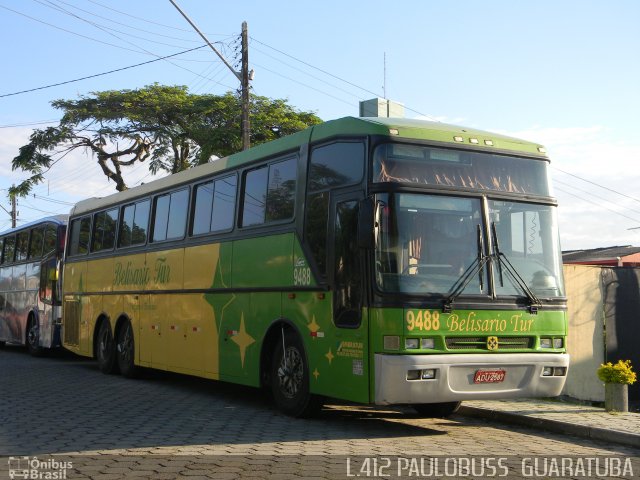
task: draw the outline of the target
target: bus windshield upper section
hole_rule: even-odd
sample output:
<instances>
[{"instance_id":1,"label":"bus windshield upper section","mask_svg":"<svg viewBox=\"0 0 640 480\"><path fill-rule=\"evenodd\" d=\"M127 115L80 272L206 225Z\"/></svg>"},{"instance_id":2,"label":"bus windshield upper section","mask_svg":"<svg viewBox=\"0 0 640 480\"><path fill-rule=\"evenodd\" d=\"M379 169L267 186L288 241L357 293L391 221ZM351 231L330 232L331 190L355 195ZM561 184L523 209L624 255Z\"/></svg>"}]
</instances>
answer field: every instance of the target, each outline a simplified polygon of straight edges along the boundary
<instances>
[{"instance_id":1,"label":"bus windshield upper section","mask_svg":"<svg viewBox=\"0 0 640 480\"><path fill-rule=\"evenodd\" d=\"M378 146L374 151L373 166L373 182L394 182L436 186L443 186L521 194L530 194L542 196L549 196L548 164L547 160L528 159L511 156L460 150L452 150L414 145L389 143Z\"/></svg>"},{"instance_id":2,"label":"bus windshield upper section","mask_svg":"<svg viewBox=\"0 0 640 480\"><path fill-rule=\"evenodd\" d=\"M400 193L376 194L375 265L377 287L383 292L416 295L451 295L457 287L462 287L458 293L464 295L510 297L530 296L531 292L540 299L563 297L564 293L555 206L459 196Z\"/></svg>"}]
</instances>

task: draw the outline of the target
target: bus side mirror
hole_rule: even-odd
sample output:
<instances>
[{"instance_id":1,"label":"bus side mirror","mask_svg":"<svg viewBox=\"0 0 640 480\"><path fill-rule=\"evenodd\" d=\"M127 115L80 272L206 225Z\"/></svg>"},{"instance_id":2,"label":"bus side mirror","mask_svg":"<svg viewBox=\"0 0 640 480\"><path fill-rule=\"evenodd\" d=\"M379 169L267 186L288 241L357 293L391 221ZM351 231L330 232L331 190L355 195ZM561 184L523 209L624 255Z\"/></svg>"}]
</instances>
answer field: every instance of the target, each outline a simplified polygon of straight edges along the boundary
<instances>
[{"instance_id":1,"label":"bus side mirror","mask_svg":"<svg viewBox=\"0 0 640 480\"><path fill-rule=\"evenodd\" d=\"M357 242L359 248L366 249L374 249L374 201L370 198L366 198L360 201L358 212L358 219Z\"/></svg>"}]
</instances>

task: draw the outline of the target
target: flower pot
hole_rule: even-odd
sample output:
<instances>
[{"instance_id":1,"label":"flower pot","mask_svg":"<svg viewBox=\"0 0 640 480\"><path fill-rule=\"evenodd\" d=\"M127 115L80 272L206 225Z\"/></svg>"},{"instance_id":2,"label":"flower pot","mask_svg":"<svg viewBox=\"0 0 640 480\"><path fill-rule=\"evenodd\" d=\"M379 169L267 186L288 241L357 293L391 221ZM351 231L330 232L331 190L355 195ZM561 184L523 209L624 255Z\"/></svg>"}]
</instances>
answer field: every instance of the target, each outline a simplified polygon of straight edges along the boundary
<instances>
[{"instance_id":1,"label":"flower pot","mask_svg":"<svg viewBox=\"0 0 640 480\"><path fill-rule=\"evenodd\" d=\"M628 412L628 385L619 383L605 383L605 411Z\"/></svg>"}]
</instances>

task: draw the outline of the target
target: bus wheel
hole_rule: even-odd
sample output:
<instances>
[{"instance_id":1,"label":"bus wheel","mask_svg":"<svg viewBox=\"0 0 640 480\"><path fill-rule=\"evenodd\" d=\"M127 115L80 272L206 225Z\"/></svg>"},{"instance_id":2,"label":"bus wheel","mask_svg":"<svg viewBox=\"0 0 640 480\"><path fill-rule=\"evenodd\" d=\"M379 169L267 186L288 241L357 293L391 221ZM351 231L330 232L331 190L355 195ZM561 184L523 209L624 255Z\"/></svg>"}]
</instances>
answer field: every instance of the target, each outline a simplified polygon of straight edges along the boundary
<instances>
[{"instance_id":1,"label":"bus wheel","mask_svg":"<svg viewBox=\"0 0 640 480\"><path fill-rule=\"evenodd\" d=\"M4 341L0 341L0 349L3 349L5 346L6 342Z\"/></svg>"},{"instance_id":2,"label":"bus wheel","mask_svg":"<svg viewBox=\"0 0 640 480\"><path fill-rule=\"evenodd\" d=\"M445 418L450 416L458 410L462 402L449 402L425 404L415 404L411 407L420 415L429 418Z\"/></svg>"},{"instance_id":3,"label":"bus wheel","mask_svg":"<svg viewBox=\"0 0 640 480\"><path fill-rule=\"evenodd\" d=\"M116 349L117 360L118 366L122 375L128 378L134 378L138 372L134 362L135 352L135 348L133 330L131 324L127 319L118 332L117 338Z\"/></svg>"},{"instance_id":4,"label":"bus wheel","mask_svg":"<svg viewBox=\"0 0 640 480\"><path fill-rule=\"evenodd\" d=\"M33 356L41 356L43 353L43 349L39 345L39 327L38 323L32 315L29 319L27 327L27 346L29 353Z\"/></svg>"},{"instance_id":5,"label":"bus wheel","mask_svg":"<svg viewBox=\"0 0 640 480\"><path fill-rule=\"evenodd\" d=\"M116 364L116 355L115 344L108 319L101 322L96 345L96 356L99 368L105 374L117 373Z\"/></svg>"},{"instance_id":6,"label":"bus wheel","mask_svg":"<svg viewBox=\"0 0 640 480\"><path fill-rule=\"evenodd\" d=\"M311 394L309 384L309 370L302 343L298 336L290 331L284 334L284 349L282 339L278 342L273 356L271 372L271 388L275 403L279 410L288 415L295 417L309 417L318 413L322 405L321 397Z\"/></svg>"}]
</instances>

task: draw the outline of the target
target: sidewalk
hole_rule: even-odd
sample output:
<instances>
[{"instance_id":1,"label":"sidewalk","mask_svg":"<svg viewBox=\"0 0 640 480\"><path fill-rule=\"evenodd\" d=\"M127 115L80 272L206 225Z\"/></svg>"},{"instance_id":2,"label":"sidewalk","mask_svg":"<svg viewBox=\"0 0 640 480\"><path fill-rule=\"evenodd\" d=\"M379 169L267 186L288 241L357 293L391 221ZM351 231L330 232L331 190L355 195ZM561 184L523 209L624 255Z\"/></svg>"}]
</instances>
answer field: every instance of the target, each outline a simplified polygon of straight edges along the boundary
<instances>
[{"instance_id":1,"label":"sidewalk","mask_svg":"<svg viewBox=\"0 0 640 480\"><path fill-rule=\"evenodd\" d=\"M578 404L560 400L521 399L506 401L498 400L476 401L464 401L458 413L465 416L488 419L501 422L540 429L592 439L604 441L640 448L640 413L636 412L622 413L608 413L602 408Z\"/></svg>"}]
</instances>

